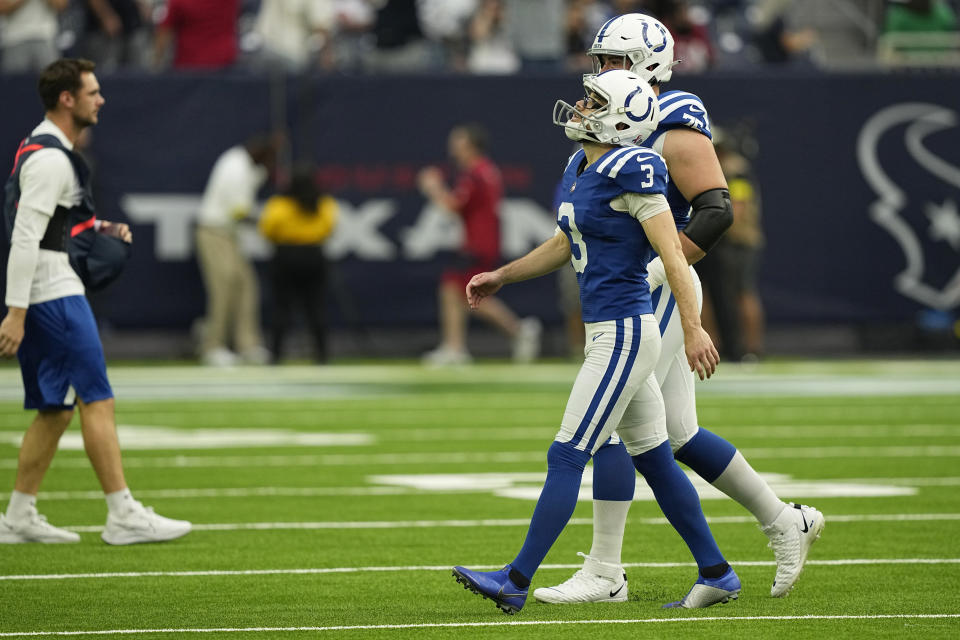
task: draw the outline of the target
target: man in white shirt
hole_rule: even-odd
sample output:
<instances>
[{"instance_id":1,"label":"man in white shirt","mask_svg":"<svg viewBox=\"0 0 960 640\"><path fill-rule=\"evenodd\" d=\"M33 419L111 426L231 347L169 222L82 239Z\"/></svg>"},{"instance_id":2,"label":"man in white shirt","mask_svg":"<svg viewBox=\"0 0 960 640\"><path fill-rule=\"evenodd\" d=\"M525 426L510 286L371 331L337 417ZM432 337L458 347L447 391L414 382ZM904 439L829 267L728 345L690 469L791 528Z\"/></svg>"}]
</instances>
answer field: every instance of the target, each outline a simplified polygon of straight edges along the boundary
<instances>
[{"instance_id":1,"label":"man in white shirt","mask_svg":"<svg viewBox=\"0 0 960 640\"><path fill-rule=\"evenodd\" d=\"M53 526L36 509L36 495L62 435L71 422L75 407L79 407L85 449L104 492L109 511L102 539L109 544L129 544L174 539L190 532L191 523L161 517L134 499L125 481L115 423L113 393L107 378L103 350L81 279L72 267L67 251L76 237L90 230L132 243L132 236L128 225L95 220L86 169L72 148L81 132L98 121L99 110L105 103L90 61L61 58L44 69L37 85L47 116L21 144L5 189L4 216L11 245L7 270L6 315L0 323L0 357L18 356L25 390L25 409L38 411L21 445L15 485L6 513L0 515L0 543L45 543L78 542L77 533Z\"/></svg>"},{"instance_id":2,"label":"man in white shirt","mask_svg":"<svg viewBox=\"0 0 960 640\"><path fill-rule=\"evenodd\" d=\"M196 238L197 253L207 295L207 307L201 350L203 362L211 366L230 366L237 362L238 356L228 348L228 340L244 362L264 365L270 356L263 346L260 327L258 282L252 263L242 252L238 237L238 225L250 216L256 203L257 192L267 179L269 171L275 160L277 141L256 135L245 143L228 149L215 162L201 200Z\"/></svg>"},{"instance_id":3,"label":"man in white shirt","mask_svg":"<svg viewBox=\"0 0 960 640\"><path fill-rule=\"evenodd\" d=\"M0 0L0 71L8 73L36 72L54 61L59 56L56 41L59 29L57 15L67 7L69 0Z\"/></svg>"}]
</instances>

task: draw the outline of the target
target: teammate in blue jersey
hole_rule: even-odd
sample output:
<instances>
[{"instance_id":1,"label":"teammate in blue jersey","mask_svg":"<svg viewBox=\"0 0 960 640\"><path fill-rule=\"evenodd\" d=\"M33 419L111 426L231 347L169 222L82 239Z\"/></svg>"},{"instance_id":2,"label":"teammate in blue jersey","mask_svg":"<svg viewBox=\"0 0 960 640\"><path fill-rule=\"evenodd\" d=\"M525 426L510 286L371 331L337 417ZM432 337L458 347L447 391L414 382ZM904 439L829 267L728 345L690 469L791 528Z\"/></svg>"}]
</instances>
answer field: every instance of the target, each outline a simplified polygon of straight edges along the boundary
<instances>
[{"instance_id":1,"label":"teammate in blue jersey","mask_svg":"<svg viewBox=\"0 0 960 640\"><path fill-rule=\"evenodd\" d=\"M569 159L562 181L564 197L557 211L558 229L554 236L525 256L494 271L475 275L467 286L467 299L472 308L507 284L554 272L570 259L577 273L586 331L585 360L574 383L558 433L547 454L548 473L523 546L516 558L499 571L481 572L455 566L454 577L466 588L495 602L504 612L513 613L524 607L531 579L574 511L583 470L593 453L617 430L634 467L646 478L663 512L691 550L699 569L698 581L683 599L665 606L701 607L738 597L740 580L721 554L703 516L696 490L674 461L667 437L663 401L653 372L660 350L660 333L646 280L646 266L656 250L671 284L685 340L686 366L704 379L714 372L719 356L700 323L696 295L666 198L667 174L663 158L653 150L637 147L655 130L659 108L650 84L631 71L613 70L583 80L588 96L573 106L558 100L553 120L584 147Z\"/></svg>"},{"instance_id":2,"label":"teammate in blue jersey","mask_svg":"<svg viewBox=\"0 0 960 640\"><path fill-rule=\"evenodd\" d=\"M661 153L670 169L667 196L687 262L692 264L702 258L732 223L732 211L727 186L711 142L710 119L698 96L682 91L661 92L661 85L670 79L674 62L673 39L662 23L643 14L627 14L610 20L600 29L588 54L593 57L595 72L627 67L650 83L659 101L659 122L655 131L641 143ZM778 563L771 596L786 596L799 576L811 545L819 536L825 523L822 513L810 507L782 502L731 443L699 426L696 411L694 381L684 362L683 333L673 310L675 296L664 280L661 260L656 259L648 266L656 317L662 332L662 350L654 371L664 399L668 434L675 457L750 511L768 537ZM627 601L626 577L620 559L627 513L634 495L635 478L628 450L615 437L594 454L594 533L592 547L580 571L560 585L535 589L534 598L547 603L567 603ZM698 302L702 301L698 276L691 266Z\"/></svg>"}]
</instances>

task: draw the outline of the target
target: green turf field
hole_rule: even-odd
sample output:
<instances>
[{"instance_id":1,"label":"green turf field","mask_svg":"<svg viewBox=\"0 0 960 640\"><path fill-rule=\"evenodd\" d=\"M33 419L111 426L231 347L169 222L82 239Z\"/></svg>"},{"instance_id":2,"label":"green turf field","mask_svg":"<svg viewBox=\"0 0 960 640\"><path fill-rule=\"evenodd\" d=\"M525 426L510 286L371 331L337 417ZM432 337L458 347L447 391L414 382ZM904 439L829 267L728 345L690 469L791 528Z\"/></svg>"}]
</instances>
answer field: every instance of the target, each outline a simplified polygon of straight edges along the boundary
<instances>
[{"instance_id":1,"label":"green turf field","mask_svg":"<svg viewBox=\"0 0 960 640\"><path fill-rule=\"evenodd\" d=\"M862 362L776 363L747 368L723 364L716 378L699 385L700 422L734 442L783 498L816 505L828 523L795 590L785 600L768 597L774 566L765 539L745 510L702 485L703 506L721 548L744 582L740 600L699 611L660 610L660 605L683 596L697 576L689 552L642 490L631 510L624 553L629 579L629 603L555 606L533 602L512 618L456 584L449 572L453 564L497 568L513 559L523 539L545 471L545 452L556 430L576 368L563 363L524 367L490 364L439 373L404 364L239 369L225 372L189 367L112 367L127 478L135 496L165 515L192 520L195 532L172 543L113 548L99 541L106 508L84 454L76 422L64 437L38 502L49 521L82 533L77 545L12 545L0 547L0 637L88 634L218 638L338 637L359 639L408 637L591 638L681 637L702 638L960 638L960 362ZM20 407L18 370L0 368L0 508L4 508L13 485L19 439L29 417ZM588 473L577 512L534 579L533 588L565 580L591 545Z\"/></svg>"}]
</instances>

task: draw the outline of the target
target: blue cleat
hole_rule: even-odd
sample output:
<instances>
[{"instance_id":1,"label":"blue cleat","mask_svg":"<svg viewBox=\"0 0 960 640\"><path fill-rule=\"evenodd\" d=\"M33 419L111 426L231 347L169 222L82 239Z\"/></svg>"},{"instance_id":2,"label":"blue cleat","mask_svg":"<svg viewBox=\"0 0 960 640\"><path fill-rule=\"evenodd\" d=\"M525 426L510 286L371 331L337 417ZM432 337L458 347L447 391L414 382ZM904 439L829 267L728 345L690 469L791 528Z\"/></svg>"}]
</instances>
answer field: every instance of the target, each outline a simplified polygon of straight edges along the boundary
<instances>
[{"instance_id":1,"label":"blue cleat","mask_svg":"<svg viewBox=\"0 0 960 640\"><path fill-rule=\"evenodd\" d=\"M514 614L524 606L528 592L528 588L519 588L511 580L509 576L512 567L508 564L502 570L487 572L475 571L459 566L453 567L452 574L458 583L463 584L464 588L493 601L505 614Z\"/></svg>"},{"instance_id":2,"label":"blue cleat","mask_svg":"<svg viewBox=\"0 0 960 640\"><path fill-rule=\"evenodd\" d=\"M741 589L741 584L733 569L729 568L725 574L718 578L710 579L700 576L689 592L682 600L664 605L662 608L704 608L719 603L725 603L732 599L737 599Z\"/></svg>"}]
</instances>

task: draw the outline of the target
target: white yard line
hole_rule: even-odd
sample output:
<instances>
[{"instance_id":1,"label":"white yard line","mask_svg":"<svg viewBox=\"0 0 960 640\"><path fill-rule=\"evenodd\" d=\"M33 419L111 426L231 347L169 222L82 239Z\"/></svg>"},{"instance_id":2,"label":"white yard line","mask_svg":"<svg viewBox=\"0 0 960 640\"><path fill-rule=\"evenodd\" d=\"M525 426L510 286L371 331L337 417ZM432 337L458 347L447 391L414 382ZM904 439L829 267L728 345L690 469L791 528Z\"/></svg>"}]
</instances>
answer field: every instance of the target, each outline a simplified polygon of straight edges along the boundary
<instances>
[{"instance_id":1,"label":"white yard line","mask_svg":"<svg viewBox=\"0 0 960 640\"><path fill-rule=\"evenodd\" d=\"M188 468L325 466L382 465L418 465L427 464L544 462L545 451L526 451L476 453L460 452L365 454L260 455L256 456L205 456L181 455L162 457L138 456L132 452L124 457L124 466L130 468ZM874 446L743 448L742 452L747 459L874 458L925 458L960 457L960 446ZM89 468L89 460L79 457L63 457L53 461L54 468ZM0 460L0 469L17 468L17 459Z\"/></svg>"},{"instance_id":2,"label":"white yard line","mask_svg":"<svg viewBox=\"0 0 960 640\"><path fill-rule=\"evenodd\" d=\"M398 495L452 495L492 492L489 487L471 489L455 488L444 490L395 486L359 486L355 487L243 487L223 488L137 489L136 497L150 499L192 499L270 497L295 497L385 496ZM960 477L924 477L878 478L839 478L814 480L819 484L880 484L900 486L944 487L960 486ZM36 498L43 501L104 500L103 492L96 490L80 491L41 491ZM10 493L0 492L0 502L9 500Z\"/></svg>"},{"instance_id":3,"label":"white yard line","mask_svg":"<svg viewBox=\"0 0 960 640\"><path fill-rule=\"evenodd\" d=\"M574 625L621 625L723 622L770 622L816 620L905 620L928 619L951 619L960 618L958 613L937 614L897 614L841 615L767 616L749 616L627 619L569 620L535 621L511 620L492 622L430 623L367 625L311 626L292 627L190 628L119 629L105 630L58 631L2 632L0 637L72 636L89 635L122 635L156 633L268 633L304 631L309 632L331 631L452 628L481 628Z\"/></svg>"},{"instance_id":4,"label":"white yard line","mask_svg":"<svg viewBox=\"0 0 960 640\"><path fill-rule=\"evenodd\" d=\"M530 522L529 518L511 519L447 520L378 521L275 522L221 523L193 524L193 531L293 530L332 530L417 528L482 527L527 526ZM952 521L960 520L960 513L902 514L880 514L828 515L826 520L831 523L846 522L897 522ZM753 524L757 521L752 516L718 516L705 518L709 524ZM631 518L628 523L647 525L668 525L666 518ZM63 526L68 530L83 533L94 533L103 531L102 525ZM592 525L592 518L570 518L569 525Z\"/></svg>"},{"instance_id":5,"label":"white yard line","mask_svg":"<svg viewBox=\"0 0 960 640\"><path fill-rule=\"evenodd\" d=\"M83 573L69 574L22 574L0 575L0 581L24 581L164 577L213 577L281 575L315 575L378 572L417 572L450 571L452 564L442 565L377 566L355 567L267 569L122 572ZM808 560L805 566L924 565L960 564L960 558L854 558L829 560ZM624 568L672 568L695 567L695 562L646 562L642 563L623 563ZM776 562L771 560L757 561L729 560L732 566L776 566ZM583 566L579 564L543 564L539 569L574 569ZM502 565L470 565L477 570L499 569Z\"/></svg>"}]
</instances>

